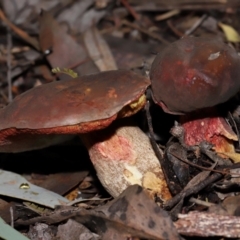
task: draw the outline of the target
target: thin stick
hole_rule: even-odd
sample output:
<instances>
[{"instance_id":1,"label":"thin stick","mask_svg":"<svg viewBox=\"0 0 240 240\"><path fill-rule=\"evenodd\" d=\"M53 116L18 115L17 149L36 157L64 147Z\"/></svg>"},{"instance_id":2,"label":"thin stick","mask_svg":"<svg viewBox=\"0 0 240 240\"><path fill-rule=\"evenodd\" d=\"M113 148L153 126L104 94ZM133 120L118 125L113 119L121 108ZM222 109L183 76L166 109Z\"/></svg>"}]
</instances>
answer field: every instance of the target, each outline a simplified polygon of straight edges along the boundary
<instances>
[{"instance_id":1,"label":"thin stick","mask_svg":"<svg viewBox=\"0 0 240 240\"><path fill-rule=\"evenodd\" d=\"M233 124L238 137L238 149L240 146L240 137L238 129L235 121L231 112L228 113L228 114Z\"/></svg>"},{"instance_id":2,"label":"thin stick","mask_svg":"<svg viewBox=\"0 0 240 240\"><path fill-rule=\"evenodd\" d=\"M9 26L7 26L7 73L8 89L8 100L10 103L13 99L12 92L12 87L11 66L11 55L12 43L12 39L11 32Z\"/></svg>"},{"instance_id":3,"label":"thin stick","mask_svg":"<svg viewBox=\"0 0 240 240\"><path fill-rule=\"evenodd\" d=\"M172 194L177 194L178 190L179 190L177 187L177 179L173 179L176 181L172 181L170 178L170 177L174 178L175 174L176 175L171 166L170 167L171 163L170 162L165 160L162 150L160 149L154 139L154 135L152 123L152 120L149 109L150 104L149 101L147 101L146 106L147 121L150 135L150 141L154 151L159 161L166 181L169 189ZM167 168L167 172L166 170Z\"/></svg>"},{"instance_id":4,"label":"thin stick","mask_svg":"<svg viewBox=\"0 0 240 240\"><path fill-rule=\"evenodd\" d=\"M135 20L139 21L140 20L140 16L139 15L130 5L127 0L121 0L121 2L124 6L130 13L135 19Z\"/></svg>"},{"instance_id":5,"label":"thin stick","mask_svg":"<svg viewBox=\"0 0 240 240\"><path fill-rule=\"evenodd\" d=\"M185 32L184 36L185 35L189 35L193 33L205 20L208 16L207 14L203 14L201 18L195 22L191 28L186 31Z\"/></svg>"},{"instance_id":6,"label":"thin stick","mask_svg":"<svg viewBox=\"0 0 240 240\"><path fill-rule=\"evenodd\" d=\"M130 22L126 20L124 20L123 19L122 24L138 30L138 31L142 32L151 37L157 40L158 40L163 43L168 45L170 43L167 41L158 34L151 32L146 29L141 27L136 24Z\"/></svg>"},{"instance_id":7,"label":"thin stick","mask_svg":"<svg viewBox=\"0 0 240 240\"><path fill-rule=\"evenodd\" d=\"M11 227L14 228L14 218L13 211L13 207L11 206L9 210L10 211L11 223Z\"/></svg>"},{"instance_id":8,"label":"thin stick","mask_svg":"<svg viewBox=\"0 0 240 240\"><path fill-rule=\"evenodd\" d=\"M194 188L189 188L185 190L184 190L177 195L173 197L173 198L169 200L164 204L164 208L168 210L174 207L180 200L189 196L197 193L206 187L210 184L220 179L223 175L219 173L214 173L207 178L201 182L196 186L192 187Z\"/></svg>"},{"instance_id":9,"label":"thin stick","mask_svg":"<svg viewBox=\"0 0 240 240\"><path fill-rule=\"evenodd\" d=\"M216 204L205 201L199 199L193 198L195 197L191 197L189 200L189 202L196 203L196 204L204 206L209 207L216 205Z\"/></svg>"},{"instance_id":10,"label":"thin stick","mask_svg":"<svg viewBox=\"0 0 240 240\"><path fill-rule=\"evenodd\" d=\"M8 26L17 34L27 42L33 46L36 50L40 51L40 47L38 41L34 38L32 37L22 30L9 21L6 16L5 16L3 11L0 8L0 19Z\"/></svg>"},{"instance_id":11,"label":"thin stick","mask_svg":"<svg viewBox=\"0 0 240 240\"><path fill-rule=\"evenodd\" d=\"M200 169L202 170L214 172L220 173L224 175L225 174L229 174L229 172L227 171L214 170L214 169L201 166L193 163L187 159L183 159L180 157L172 153L170 153L170 154L179 160L187 164Z\"/></svg>"}]
</instances>

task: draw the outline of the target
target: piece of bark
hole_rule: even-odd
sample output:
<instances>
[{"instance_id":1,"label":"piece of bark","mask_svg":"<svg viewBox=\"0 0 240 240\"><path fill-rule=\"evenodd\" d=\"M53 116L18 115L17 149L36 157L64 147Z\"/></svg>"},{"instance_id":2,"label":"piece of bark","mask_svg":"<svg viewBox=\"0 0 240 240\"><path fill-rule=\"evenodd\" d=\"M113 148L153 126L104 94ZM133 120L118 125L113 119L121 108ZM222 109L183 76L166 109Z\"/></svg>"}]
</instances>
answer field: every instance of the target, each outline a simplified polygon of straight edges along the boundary
<instances>
[{"instance_id":1,"label":"piece of bark","mask_svg":"<svg viewBox=\"0 0 240 240\"><path fill-rule=\"evenodd\" d=\"M59 239L60 240L96 240L101 238L97 235L93 233L83 225L73 220L69 219L65 224L61 225L58 226L58 231L57 236Z\"/></svg>"},{"instance_id":2,"label":"piece of bark","mask_svg":"<svg viewBox=\"0 0 240 240\"><path fill-rule=\"evenodd\" d=\"M32 240L50 240L52 239L54 235L53 228L44 223L36 223L35 226L31 226L29 231L28 233L28 237Z\"/></svg>"},{"instance_id":3,"label":"piece of bark","mask_svg":"<svg viewBox=\"0 0 240 240\"><path fill-rule=\"evenodd\" d=\"M240 238L240 217L219 215L211 213L201 212L191 212L187 214L178 214L180 219L176 222L174 224L180 234L188 236L195 236L204 237L219 236L231 238Z\"/></svg>"}]
</instances>

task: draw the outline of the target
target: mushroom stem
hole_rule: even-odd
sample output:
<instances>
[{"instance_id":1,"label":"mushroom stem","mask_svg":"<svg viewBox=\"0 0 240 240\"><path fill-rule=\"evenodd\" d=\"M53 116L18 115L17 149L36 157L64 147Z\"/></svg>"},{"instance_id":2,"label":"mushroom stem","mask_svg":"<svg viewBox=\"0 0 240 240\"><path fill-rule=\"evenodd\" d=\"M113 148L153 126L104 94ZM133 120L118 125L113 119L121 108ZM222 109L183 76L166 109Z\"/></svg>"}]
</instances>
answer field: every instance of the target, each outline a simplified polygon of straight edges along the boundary
<instances>
[{"instance_id":1,"label":"mushroom stem","mask_svg":"<svg viewBox=\"0 0 240 240\"><path fill-rule=\"evenodd\" d=\"M134 184L138 184L147 189L152 197L158 196L164 201L170 198L171 196L167 187L160 164L152 148L148 137L128 118L115 122L109 127L107 129L96 131L92 133L81 135L81 138L85 145L88 149L91 160L96 170L99 179L108 192L114 197L116 197L129 186Z\"/></svg>"},{"instance_id":2,"label":"mushroom stem","mask_svg":"<svg viewBox=\"0 0 240 240\"><path fill-rule=\"evenodd\" d=\"M180 122L184 129L184 136L185 144L191 146L198 145L205 140L213 145L216 152L235 152L234 148L233 141L237 141L238 139L236 135L223 117L218 112L216 108L213 107L211 108L201 110L181 116L180 117Z\"/></svg>"}]
</instances>

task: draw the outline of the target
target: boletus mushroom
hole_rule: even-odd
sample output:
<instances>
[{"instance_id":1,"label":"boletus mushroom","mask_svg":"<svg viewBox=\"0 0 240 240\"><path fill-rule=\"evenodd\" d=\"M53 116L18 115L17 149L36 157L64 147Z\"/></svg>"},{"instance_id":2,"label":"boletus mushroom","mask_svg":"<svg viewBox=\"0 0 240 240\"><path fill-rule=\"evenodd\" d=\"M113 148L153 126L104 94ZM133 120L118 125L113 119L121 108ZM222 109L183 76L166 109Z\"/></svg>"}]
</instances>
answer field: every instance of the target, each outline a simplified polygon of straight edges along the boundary
<instances>
[{"instance_id":1,"label":"boletus mushroom","mask_svg":"<svg viewBox=\"0 0 240 240\"><path fill-rule=\"evenodd\" d=\"M236 51L226 44L219 40L199 37L185 37L171 44L156 56L151 68L150 75L154 101L161 106L164 111L171 114L175 114L184 115L180 118L185 134L185 143L188 145L197 145L203 141L207 141L213 144L216 152L232 151L233 147L232 140L237 140L237 137L215 106L228 100L234 96L240 90L240 83L239 79L240 73L240 58Z\"/></svg>"},{"instance_id":2,"label":"boletus mushroom","mask_svg":"<svg viewBox=\"0 0 240 240\"><path fill-rule=\"evenodd\" d=\"M32 89L15 98L13 102L0 111L0 152L19 152L46 147L53 144L52 139L54 139L54 143L62 140L66 136L76 134L80 136L83 142L89 150L89 154L98 176L103 185L106 189L114 198L130 185L137 183L149 190L150 194L154 195L156 194L164 200L170 197L162 172L159 162L152 149L148 138L139 128L129 121L122 118L131 116L137 112L144 106L146 101L145 92L150 83L148 79L131 71L123 70L117 70L84 76L77 79L64 80L43 85Z\"/></svg>"}]
</instances>

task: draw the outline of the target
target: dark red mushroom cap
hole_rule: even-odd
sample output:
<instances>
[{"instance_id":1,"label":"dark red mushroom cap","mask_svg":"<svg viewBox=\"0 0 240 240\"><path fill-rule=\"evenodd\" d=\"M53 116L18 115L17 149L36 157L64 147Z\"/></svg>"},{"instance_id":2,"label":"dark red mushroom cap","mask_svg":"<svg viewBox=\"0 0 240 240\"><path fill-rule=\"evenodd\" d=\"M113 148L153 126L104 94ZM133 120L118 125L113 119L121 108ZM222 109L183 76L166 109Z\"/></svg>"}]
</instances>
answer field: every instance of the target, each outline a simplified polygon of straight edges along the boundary
<instances>
[{"instance_id":1,"label":"dark red mushroom cap","mask_svg":"<svg viewBox=\"0 0 240 240\"><path fill-rule=\"evenodd\" d=\"M87 126L92 122L98 122L101 130L101 122L114 117L127 105L138 99L145 91L149 83L148 79L137 74L131 71L123 70L116 70L83 76L77 79L64 80L43 85L32 89L16 97L13 102L9 104L6 108L2 109L0 113L0 130L10 128L39 130L44 129L49 129L78 125L76 132L88 132ZM87 125L85 130L80 126Z\"/></svg>"},{"instance_id":2,"label":"dark red mushroom cap","mask_svg":"<svg viewBox=\"0 0 240 240\"><path fill-rule=\"evenodd\" d=\"M64 80L43 85L32 89L15 98L13 102L3 109L0 110L0 151L10 151L15 152L20 151L31 150L33 146L37 149L46 146L45 141L46 136L65 134L76 134L85 133L105 128L113 122L116 118L130 116L140 110L145 104L145 90L150 84L149 79L127 70L116 70L83 76L77 79Z\"/></svg>"},{"instance_id":3,"label":"dark red mushroom cap","mask_svg":"<svg viewBox=\"0 0 240 240\"><path fill-rule=\"evenodd\" d=\"M162 107L165 112L176 114L182 114L204 108L211 107L228 100L236 94L240 88L240 58L236 51L226 44L219 40L206 38L188 37L184 37L170 45L156 56L151 68L150 75L154 100Z\"/></svg>"}]
</instances>

